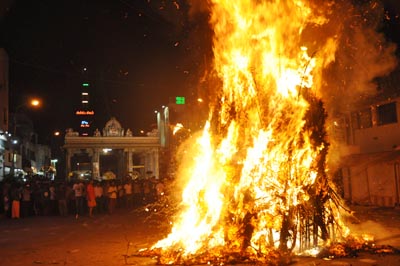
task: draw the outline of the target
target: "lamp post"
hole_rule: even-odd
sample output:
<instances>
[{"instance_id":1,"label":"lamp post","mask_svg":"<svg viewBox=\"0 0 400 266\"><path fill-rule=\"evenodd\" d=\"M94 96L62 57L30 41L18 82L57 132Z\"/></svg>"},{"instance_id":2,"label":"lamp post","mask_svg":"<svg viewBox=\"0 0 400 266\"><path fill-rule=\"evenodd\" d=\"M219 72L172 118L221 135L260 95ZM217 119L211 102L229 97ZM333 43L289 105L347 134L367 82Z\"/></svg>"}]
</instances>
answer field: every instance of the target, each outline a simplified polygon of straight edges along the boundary
<instances>
[{"instance_id":1,"label":"lamp post","mask_svg":"<svg viewBox=\"0 0 400 266\"><path fill-rule=\"evenodd\" d=\"M50 142L50 146L51 162L50 164L53 169L53 178L59 177L59 173L63 173L63 171L60 171L60 168L63 167L62 145L62 135L60 131L56 130L52 132L52 134Z\"/></svg>"},{"instance_id":2,"label":"lamp post","mask_svg":"<svg viewBox=\"0 0 400 266\"><path fill-rule=\"evenodd\" d=\"M41 104L40 100L36 98L34 98L29 100L29 101L17 106L15 109L13 116L13 133L11 141L12 157L12 166L10 172L11 176L14 177L15 175L15 154L16 156L15 149L15 145L19 143L16 137L17 129L17 114L24 106L38 108Z\"/></svg>"}]
</instances>

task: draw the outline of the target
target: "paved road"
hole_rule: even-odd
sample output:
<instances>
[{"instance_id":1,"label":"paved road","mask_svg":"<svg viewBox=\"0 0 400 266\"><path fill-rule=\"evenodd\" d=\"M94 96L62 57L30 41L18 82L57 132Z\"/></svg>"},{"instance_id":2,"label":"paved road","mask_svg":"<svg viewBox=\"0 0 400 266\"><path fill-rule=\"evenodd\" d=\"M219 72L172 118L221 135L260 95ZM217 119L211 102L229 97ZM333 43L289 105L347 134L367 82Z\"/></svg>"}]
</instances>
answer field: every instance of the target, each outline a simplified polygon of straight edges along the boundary
<instances>
[{"instance_id":1,"label":"paved road","mask_svg":"<svg viewBox=\"0 0 400 266\"><path fill-rule=\"evenodd\" d=\"M102 215L94 218L82 217L76 220L74 216L62 217L33 217L16 220L4 219L0 221L0 266L29 265L83 265L87 266L94 265L125 265L124 255L129 254L142 247L147 247L156 241L155 235L148 230L153 230L133 213L128 213L123 209L111 215Z\"/></svg>"},{"instance_id":2,"label":"paved road","mask_svg":"<svg viewBox=\"0 0 400 266\"><path fill-rule=\"evenodd\" d=\"M150 258L126 256L131 255L141 248L149 247L163 235L167 233L158 231L141 217L135 213L124 210L119 210L112 215L101 215L94 218L83 217L76 220L73 216L63 217L36 217L14 220L4 218L0 219L0 266L55 265L93 266L134 265L155 265L156 261ZM383 209L356 207L357 219L350 222L353 232L369 233L375 235L378 245L391 245L400 249L400 210L392 209ZM352 266L395 266L400 265L400 255L372 255L368 253L360 253L357 258L347 258L328 260L312 258L294 257L292 265L301 266L323 266L327 265Z\"/></svg>"}]
</instances>

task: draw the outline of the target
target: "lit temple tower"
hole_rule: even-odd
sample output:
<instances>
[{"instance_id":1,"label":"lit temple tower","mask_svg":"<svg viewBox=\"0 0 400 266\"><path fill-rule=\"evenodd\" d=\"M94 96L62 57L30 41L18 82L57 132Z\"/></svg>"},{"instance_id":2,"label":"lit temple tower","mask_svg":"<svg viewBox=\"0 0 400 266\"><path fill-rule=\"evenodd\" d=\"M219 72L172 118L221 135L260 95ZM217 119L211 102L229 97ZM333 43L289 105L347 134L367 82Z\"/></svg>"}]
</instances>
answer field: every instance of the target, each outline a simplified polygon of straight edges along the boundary
<instances>
[{"instance_id":1,"label":"lit temple tower","mask_svg":"<svg viewBox=\"0 0 400 266\"><path fill-rule=\"evenodd\" d=\"M81 100L79 109L75 111L75 115L77 116L79 123L79 129L78 131L80 136L87 136L92 135L94 130L93 130L92 126L94 115L94 111L91 107L90 102L90 84L88 81L87 74L87 70L85 67L83 70L84 78L82 83L81 84L81 93L80 100Z\"/></svg>"}]
</instances>

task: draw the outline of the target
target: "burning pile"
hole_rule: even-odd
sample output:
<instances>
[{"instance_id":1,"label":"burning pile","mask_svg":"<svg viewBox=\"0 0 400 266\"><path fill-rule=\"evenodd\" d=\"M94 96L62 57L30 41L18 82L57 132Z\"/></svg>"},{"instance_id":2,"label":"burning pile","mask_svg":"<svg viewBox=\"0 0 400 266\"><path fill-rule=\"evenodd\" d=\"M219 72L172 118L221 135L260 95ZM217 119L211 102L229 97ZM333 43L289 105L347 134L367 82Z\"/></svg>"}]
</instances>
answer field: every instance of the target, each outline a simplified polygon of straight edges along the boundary
<instances>
[{"instance_id":1,"label":"burning pile","mask_svg":"<svg viewBox=\"0 0 400 266\"><path fill-rule=\"evenodd\" d=\"M187 179L182 196L182 211L173 225L171 233L152 247L152 251L159 256L159 262L165 264L247 261L254 261L273 264L292 252L301 253L318 246L324 246L345 238L349 232L341 221L341 203L330 180L326 166L329 146L326 125L327 114L322 97L326 85L323 80L324 71L335 59L338 44L336 36L314 36L321 26L330 23L323 13L328 14L334 2L326 1L320 5L308 0L266 1L236 0L211 0L211 24L214 30L214 70L221 83L213 89L218 99L211 107L208 121L202 133L191 146L190 165L185 162L185 170L179 173Z\"/></svg>"}]
</instances>

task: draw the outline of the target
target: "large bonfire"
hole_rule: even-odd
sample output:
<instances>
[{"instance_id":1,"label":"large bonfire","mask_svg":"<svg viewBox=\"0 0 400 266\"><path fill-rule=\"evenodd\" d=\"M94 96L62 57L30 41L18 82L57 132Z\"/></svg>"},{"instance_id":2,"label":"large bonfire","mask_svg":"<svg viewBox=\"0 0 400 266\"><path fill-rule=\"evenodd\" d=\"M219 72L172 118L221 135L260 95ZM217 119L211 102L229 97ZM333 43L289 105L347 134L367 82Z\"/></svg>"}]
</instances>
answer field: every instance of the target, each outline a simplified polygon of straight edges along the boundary
<instances>
[{"instance_id":1,"label":"large bonfire","mask_svg":"<svg viewBox=\"0 0 400 266\"><path fill-rule=\"evenodd\" d=\"M208 120L201 135L192 144L191 165L185 165L187 182L182 194L182 210L174 223L170 234L151 248L159 255L161 264L200 263L213 261L244 260L271 263L283 254L297 253L345 239L349 232L341 221L341 202L335 191L327 166L329 142L326 127L327 112L325 108L322 90L327 87L323 77L324 70L334 61L338 45L337 31L331 36L314 36L315 30L331 22L323 14L328 14L333 2L327 1L321 6L307 0L270 0L266 1L238 0L210 0L210 23L214 31L214 71L222 82L214 90L218 100L211 105Z\"/></svg>"}]
</instances>

